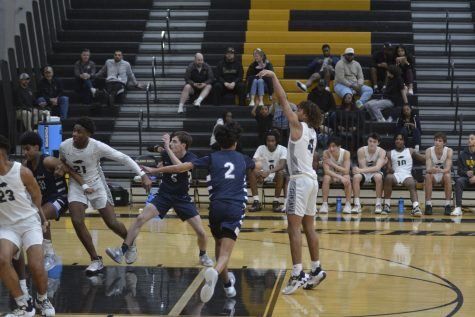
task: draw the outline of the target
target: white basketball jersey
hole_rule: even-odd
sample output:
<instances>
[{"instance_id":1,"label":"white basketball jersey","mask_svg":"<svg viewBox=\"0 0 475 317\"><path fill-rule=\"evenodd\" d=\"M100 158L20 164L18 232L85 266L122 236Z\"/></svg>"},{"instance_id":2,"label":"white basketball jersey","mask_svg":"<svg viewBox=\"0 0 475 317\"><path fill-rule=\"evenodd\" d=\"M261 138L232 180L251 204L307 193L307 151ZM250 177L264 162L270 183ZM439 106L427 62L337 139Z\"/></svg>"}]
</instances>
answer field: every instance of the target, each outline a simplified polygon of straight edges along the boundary
<instances>
[{"instance_id":1,"label":"white basketball jersey","mask_svg":"<svg viewBox=\"0 0 475 317\"><path fill-rule=\"evenodd\" d=\"M62 142L60 146L60 158L66 162L75 172L82 176L83 179L86 183L91 184L100 179L105 180L100 163L100 158L106 158L120 162L127 166L138 175L140 174L140 166L128 156L123 153L118 151L103 143L92 138L89 138L89 142L85 148L81 149L74 147L72 137Z\"/></svg>"},{"instance_id":2,"label":"white basketball jersey","mask_svg":"<svg viewBox=\"0 0 475 317\"><path fill-rule=\"evenodd\" d=\"M402 152L399 152L395 150L391 150L391 158L392 166L394 170L395 173L407 174L411 174L412 170L413 160L409 149L405 148Z\"/></svg>"},{"instance_id":3,"label":"white basketball jersey","mask_svg":"<svg viewBox=\"0 0 475 317\"><path fill-rule=\"evenodd\" d=\"M263 145L259 146L255 153L253 157L254 159L260 158L264 160L262 163L262 168L265 172L273 168L278 164L281 159L286 159L287 157L287 150L284 146L278 145L277 146L275 150L273 152L269 151L266 145Z\"/></svg>"},{"instance_id":4,"label":"white basketball jersey","mask_svg":"<svg viewBox=\"0 0 475 317\"><path fill-rule=\"evenodd\" d=\"M28 218L38 213L36 206L32 202L31 198L26 188L21 179L20 170L22 165L18 162L14 162L12 167L5 176L0 175L0 226L6 226L11 225Z\"/></svg>"},{"instance_id":5,"label":"white basketball jersey","mask_svg":"<svg viewBox=\"0 0 475 317\"><path fill-rule=\"evenodd\" d=\"M382 151L382 148L378 147L376 149L374 153L372 154L370 154L368 150L368 146L364 146L364 151L366 163L366 166L369 167L375 166L380 155L380 151Z\"/></svg>"},{"instance_id":6,"label":"white basketball jersey","mask_svg":"<svg viewBox=\"0 0 475 317\"><path fill-rule=\"evenodd\" d=\"M313 159L317 144L317 137L316 132L313 128L309 128L307 123L301 121L302 130L302 134L299 140L295 141L290 140L289 138L287 160L287 164L290 176L307 175L313 178L317 179L317 175L313 167Z\"/></svg>"},{"instance_id":7,"label":"white basketball jersey","mask_svg":"<svg viewBox=\"0 0 475 317\"><path fill-rule=\"evenodd\" d=\"M441 159L437 158L437 156L435 152L435 146L433 146L429 149L431 156L432 162L434 166L438 166L439 168L444 169L446 165L447 158L448 148L444 146L442 154L443 155L439 158Z\"/></svg>"},{"instance_id":8,"label":"white basketball jersey","mask_svg":"<svg viewBox=\"0 0 475 317\"><path fill-rule=\"evenodd\" d=\"M343 167L344 159L344 157L346 150L342 148L340 148L339 153L338 159L336 161L332 154L330 154L330 160L336 164L337 165L341 167ZM341 172L335 169L331 169L336 173L339 174L341 174Z\"/></svg>"}]
</instances>

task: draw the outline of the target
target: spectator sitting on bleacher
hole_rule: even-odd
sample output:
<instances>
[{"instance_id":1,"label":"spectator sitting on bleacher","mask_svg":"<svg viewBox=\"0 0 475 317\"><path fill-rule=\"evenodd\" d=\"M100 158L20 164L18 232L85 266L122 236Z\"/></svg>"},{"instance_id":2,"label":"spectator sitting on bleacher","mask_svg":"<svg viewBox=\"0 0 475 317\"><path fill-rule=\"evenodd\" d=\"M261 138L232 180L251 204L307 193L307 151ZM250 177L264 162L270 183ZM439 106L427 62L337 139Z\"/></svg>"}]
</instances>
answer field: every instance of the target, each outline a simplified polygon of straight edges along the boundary
<instances>
[{"instance_id":1,"label":"spectator sitting on bleacher","mask_svg":"<svg viewBox=\"0 0 475 317\"><path fill-rule=\"evenodd\" d=\"M79 60L75 62L74 67L74 73L76 81L76 90L78 94L80 101L85 104L91 104L92 100L96 93L96 89L93 85L93 80L95 79L96 71L96 66L94 62L90 60L90 49L82 49Z\"/></svg>"},{"instance_id":2,"label":"spectator sitting on bleacher","mask_svg":"<svg viewBox=\"0 0 475 317\"><path fill-rule=\"evenodd\" d=\"M56 114L59 112L61 119L66 119L68 115L69 103L69 97L64 95L63 86L63 82L58 78L54 76L54 72L52 66L46 66L43 70L43 77L39 83L37 98L37 103L41 108L50 107L54 114Z\"/></svg>"},{"instance_id":3,"label":"spectator sitting on bleacher","mask_svg":"<svg viewBox=\"0 0 475 317\"><path fill-rule=\"evenodd\" d=\"M412 55L408 53L405 47L401 44L396 47L395 52L396 52L395 57L395 63L402 71L402 75L404 82L408 89L408 94L412 95L413 93L414 69L413 70L414 60Z\"/></svg>"},{"instance_id":4,"label":"spectator sitting on bleacher","mask_svg":"<svg viewBox=\"0 0 475 317\"><path fill-rule=\"evenodd\" d=\"M243 82L243 67L240 61L235 59L235 51L233 47L228 47L224 58L218 64L216 68L216 81L213 85L214 97L215 105L221 105L222 101L223 95L228 93L237 94L239 98L239 102L240 106L244 106L246 97L245 85Z\"/></svg>"},{"instance_id":5,"label":"spectator sitting on bleacher","mask_svg":"<svg viewBox=\"0 0 475 317\"><path fill-rule=\"evenodd\" d=\"M341 147L341 139L336 136L332 136L328 142L328 149L323 152L323 165L324 175L322 185L322 196L323 201L320 209L320 213L328 214L328 199L330 188L330 184L335 184L340 183L343 185L345 193L346 201L343 213L351 213L351 199L352 187L350 175L350 152L342 148Z\"/></svg>"},{"instance_id":6,"label":"spectator sitting on bleacher","mask_svg":"<svg viewBox=\"0 0 475 317\"><path fill-rule=\"evenodd\" d=\"M222 117L221 117L217 119L216 123L213 128L212 134L210 138L210 145L213 151L219 151L221 148L217 142L216 138L215 137L215 132L216 128L220 125L223 125L232 121L233 121L233 117L232 112L228 111L224 111Z\"/></svg>"},{"instance_id":7,"label":"spectator sitting on bleacher","mask_svg":"<svg viewBox=\"0 0 475 317\"><path fill-rule=\"evenodd\" d=\"M333 95L330 91L326 90L327 84L326 79L320 79L316 88L313 89L308 95L307 99L315 103L319 108L322 114L323 115L330 111L335 109L336 107L335 101Z\"/></svg>"},{"instance_id":8,"label":"spectator sitting on bleacher","mask_svg":"<svg viewBox=\"0 0 475 317\"><path fill-rule=\"evenodd\" d=\"M403 80L401 76L401 69L395 65L389 65L387 69L387 84L383 91L383 99L373 99L364 104L364 106L369 113L373 119L379 122L385 122L386 120L383 115L381 111L387 108L396 107L401 107L405 104L408 104L408 100L407 98L406 91Z\"/></svg>"},{"instance_id":9,"label":"spectator sitting on bleacher","mask_svg":"<svg viewBox=\"0 0 475 317\"><path fill-rule=\"evenodd\" d=\"M96 77L100 77L106 75L106 80L105 89L108 96L107 99L108 106L112 107L114 106L118 96L124 96L124 93L127 87L127 83L130 81L135 87L140 88L142 87L137 81L131 67L130 63L124 60L123 61L123 56L122 51L116 50L114 53L114 59L108 59L103 66L96 75Z\"/></svg>"},{"instance_id":10,"label":"spectator sitting on bleacher","mask_svg":"<svg viewBox=\"0 0 475 317\"><path fill-rule=\"evenodd\" d=\"M332 129L335 134L340 135L355 132L357 128L357 120L356 116L361 113L355 104L353 96L349 92L342 98L342 104L336 108L336 111L330 113L328 117L328 126Z\"/></svg>"},{"instance_id":11,"label":"spectator sitting on bleacher","mask_svg":"<svg viewBox=\"0 0 475 317\"><path fill-rule=\"evenodd\" d=\"M189 64L186 70L184 78L186 83L182 91L179 102L178 109L178 113L183 113L183 108L185 103L189 98L190 96L196 94L194 93L200 92L198 97L194 100L193 105L196 107L200 107L202 101L208 96L211 91L214 80L214 75L212 69L209 64L205 63L203 55L200 53L196 53L193 62Z\"/></svg>"},{"instance_id":12,"label":"spectator sitting on bleacher","mask_svg":"<svg viewBox=\"0 0 475 317\"><path fill-rule=\"evenodd\" d=\"M458 165L457 172L459 177L456 181L455 186L455 208L450 215L455 216L462 216L462 202L463 192L466 187L475 188L475 133L471 132L468 137L468 147L461 152L458 157Z\"/></svg>"},{"instance_id":13,"label":"spectator sitting on bleacher","mask_svg":"<svg viewBox=\"0 0 475 317\"><path fill-rule=\"evenodd\" d=\"M249 183L253 197L253 203L249 211L254 212L262 210L259 196L257 186L266 183L275 182L275 193L272 205L272 211L277 212L281 212L280 203L280 196L283 189L285 189L285 176L284 169L286 164L287 154L287 148L279 144L279 133L274 130L266 132L266 138L265 145L260 145L257 149L253 157L254 160L261 160L262 164L262 169L256 173L249 173Z\"/></svg>"},{"instance_id":14,"label":"spectator sitting on bleacher","mask_svg":"<svg viewBox=\"0 0 475 317\"><path fill-rule=\"evenodd\" d=\"M360 95L360 99L356 102L356 106L359 108L372 97L373 91L371 87L364 85L364 78L361 66L358 62L354 60L354 48L347 48L344 53L342 59L336 64L335 71L334 91L342 98L347 94L355 95L356 94Z\"/></svg>"},{"instance_id":15,"label":"spectator sitting on bleacher","mask_svg":"<svg viewBox=\"0 0 475 317\"><path fill-rule=\"evenodd\" d=\"M325 90L330 91L330 89L328 85L335 76L335 70L334 68L339 60L339 57L331 55L330 48L329 44L323 44L322 49L323 55L315 58L307 67L307 68L311 74L310 78L307 80L306 84L301 83L300 81L296 81L297 87L303 91L303 92L307 92L307 89L315 82L321 79L325 79L326 85L324 88Z\"/></svg>"},{"instance_id":16,"label":"spectator sitting on bleacher","mask_svg":"<svg viewBox=\"0 0 475 317\"><path fill-rule=\"evenodd\" d=\"M32 114L35 110L34 99L34 94L30 86L30 76L26 73L22 73L19 77L19 83L18 87L15 92L16 119L22 121L23 128L25 131L32 132Z\"/></svg>"},{"instance_id":17,"label":"spectator sitting on bleacher","mask_svg":"<svg viewBox=\"0 0 475 317\"><path fill-rule=\"evenodd\" d=\"M282 106L276 101L273 105L274 112L273 117L272 129L274 129L278 131L280 135L280 144L287 147L289 137L290 135L290 131L289 122L283 111ZM293 111L297 111L297 107L294 103L289 103L289 105Z\"/></svg>"},{"instance_id":18,"label":"spectator sitting on bleacher","mask_svg":"<svg viewBox=\"0 0 475 317\"><path fill-rule=\"evenodd\" d=\"M386 72L389 65L394 64L394 51L390 42L385 42L381 51L375 52L372 56L373 64L370 70L370 75L371 81L373 85L374 92L379 92L381 86L384 90L386 83Z\"/></svg>"},{"instance_id":19,"label":"spectator sitting on bleacher","mask_svg":"<svg viewBox=\"0 0 475 317\"><path fill-rule=\"evenodd\" d=\"M405 104L402 109L400 116L397 120L396 129L396 133L402 133L405 137L407 141L407 136L412 136L413 138L414 147L418 152L421 144L421 137L422 133L420 120L413 108L409 104Z\"/></svg>"},{"instance_id":20,"label":"spectator sitting on bleacher","mask_svg":"<svg viewBox=\"0 0 475 317\"><path fill-rule=\"evenodd\" d=\"M273 67L271 63L267 58L263 50L259 48L256 48L253 53L254 60L249 66L246 75L248 86L248 91L250 95L250 101L249 106L253 106L256 104L261 106L264 105L264 95L266 91L271 99L272 98L273 90L273 84L271 79L267 77L262 78L258 78L257 74L264 69L274 71ZM257 104L255 100L256 94L258 95L258 99Z\"/></svg>"},{"instance_id":21,"label":"spectator sitting on bleacher","mask_svg":"<svg viewBox=\"0 0 475 317\"><path fill-rule=\"evenodd\" d=\"M272 128L273 122L273 117L275 112L275 108L272 104L270 107L263 105L254 105L254 106L251 112L252 116L256 119L258 130L258 135L260 144L265 144L265 136L268 131Z\"/></svg>"}]
</instances>

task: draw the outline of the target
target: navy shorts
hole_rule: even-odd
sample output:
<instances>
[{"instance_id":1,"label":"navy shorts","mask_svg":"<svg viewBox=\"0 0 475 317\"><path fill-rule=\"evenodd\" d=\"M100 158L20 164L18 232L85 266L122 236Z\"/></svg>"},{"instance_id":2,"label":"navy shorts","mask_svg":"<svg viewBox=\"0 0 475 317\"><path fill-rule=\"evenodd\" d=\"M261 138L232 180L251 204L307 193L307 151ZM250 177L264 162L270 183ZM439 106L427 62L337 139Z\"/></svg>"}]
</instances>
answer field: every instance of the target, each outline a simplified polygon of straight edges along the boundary
<instances>
[{"instance_id":1,"label":"navy shorts","mask_svg":"<svg viewBox=\"0 0 475 317\"><path fill-rule=\"evenodd\" d=\"M245 216L245 207L237 203L233 203L221 201L211 201L209 208L209 226L213 235L216 239L220 239L226 237L231 239L236 240L241 228L242 223Z\"/></svg>"},{"instance_id":2,"label":"navy shorts","mask_svg":"<svg viewBox=\"0 0 475 317\"><path fill-rule=\"evenodd\" d=\"M186 220L199 215L195 205L189 195L173 195L166 193L158 191L153 198L150 203L154 205L159 212L160 218L164 218L168 212L170 208L174 208L177 215L182 221L186 221Z\"/></svg>"},{"instance_id":3,"label":"navy shorts","mask_svg":"<svg viewBox=\"0 0 475 317\"><path fill-rule=\"evenodd\" d=\"M56 214L56 221L58 221L63 214L68 210L68 202L67 195L56 195L54 196L46 197L42 204L43 205L47 203L49 203L55 208Z\"/></svg>"}]
</instances>

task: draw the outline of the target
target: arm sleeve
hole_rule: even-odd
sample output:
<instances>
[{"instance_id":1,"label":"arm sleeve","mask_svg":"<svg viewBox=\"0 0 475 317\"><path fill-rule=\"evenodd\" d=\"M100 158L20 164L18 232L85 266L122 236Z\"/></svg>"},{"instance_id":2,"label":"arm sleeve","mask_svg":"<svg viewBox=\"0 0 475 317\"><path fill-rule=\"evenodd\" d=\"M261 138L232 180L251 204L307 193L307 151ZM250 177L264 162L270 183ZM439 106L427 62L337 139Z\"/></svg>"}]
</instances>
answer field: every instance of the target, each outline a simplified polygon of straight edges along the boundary
<instances>
[{"instance_id":1,"label":"arm sleeve","mask_svg":"<svg viewBox=\"0 0 475 317\"><path fill-rule=\"evenodd\" d=\"M96 66L94 62L90 62L91 66L90 79L95 79L96 75Z\"/></svg>"},{"instance_id":2,"label":"arm sleeve","mask_svg":"<svg viewBox=\"0 0 475 317\"><path fill-rule=\"evenodd\" d=\"M318 64L319 57L317 57L313 59L311 63L307 65L307 69L309 73L313 73L314 72L316 67Z\"/></svg>"},{"instance_id":3,"label":"arm sleeve","mask_svg":"<svg viewBox=\"0 0 475 317\"><path fill-rule=\"evenodd\" d=\"M459 155L457 165L458 166L457 171L458 175L462 177L467 177L467 173L468 169L467 165L465 163L463 152Z\"/></svg>"},{"instance_id":4,"label":"arm sleeve","mask_svg":"<svg viewBox=\"0 0 475 317\"><path fill-rule=\"evenodd\" d=\"M346 86L350 86L350 82L344 78L344 64L343 66L342 62L338 62L335 68L335 80L336 82Z\"/></svg>"},{"instance_id":5,"label":"arm sleeve","mask_svg":"<svg viewBox=\"0 0 475 317\"><path fill-rule=\"evenodd\" d=\"M107 61L106 61L103 66L95 75L95 77L102 77L107 71Z\"/></svg>"},{"instance_id":6,"label":"arm sleeve","mask_svg":"<svg viewBox=\"0 0 475 317\"><path fill-rule=\"evenodd\" d=\"M261 151L262 147L260 146L259 146L253 156L254 160L255 159L262 157Z\"/></svg>"},{"instance_id":7,"label":"arm sleeve","mask_svg":"<svg viewBox=\"0 0 475 317\"><path fill-rule=\"evenodd\" d=\"M210 162L210 157L208 156L204 156L206 157L199 158L193 161L192 163L194 167L204 167L209 168Z\"/></svg>"},{"instance_id":8,"label":"arm sleeve","mask_svg":"<svg viewBox=\"0 0 475 317\"><path fill-rule=\"evenodd\" d=\"M217 81L224 84L224 79L222 75L223 62L221 61L217 64L216 68L216 72L215 76Z\"/></svg>"},{"instance_id":9,"label":"arm sleeve","mask_svg":"<svg viewBox=\"0 0 475 317\"><path fill-rule=\"evenodd\" d=\"M239 83L242 82L243 76L243 67L241 63L239 63L237 69L237 79L236 77L235 83Z\"/></svg>"},{"instance_id":10,"label":"arm sleeve","mask_svg":"<svg viewBox=\"0 0 475 317\"><path fill-rule=\"evenodd\" d=\"M79 79L80 74L80 70L79 68L80 64L78 60L74 65L74 75L76 79Z\"/></svg>"},{"instance_id":11,"label":"arm sleeve","mask_svg":"<svg viewBox=\"0 0 475 317\"><path fill-rule=\"evenodd\" d=\"M361 66L358 62L356 66L357 68L357 81L358 85L363 85L364 83L364 77Z\"/></svg>"},{"instance_id":12,"label":"arm sleeve","mask_svg":"<svg viewBox=\"0 0 475 317\"><path fill-rule=\"evenodd\" d=\"M192 79L191 78L191 72L193 68L193 63L191 63L187 68L185 72L184 78L186 83L192 85L194 83Z\"/></svg>"},{"instance_id":13,"label":"arm sleeve","mask_svg":"<svg viewBox=\"0 0 475 317\"><path fill-rule=\"evenodd\" d=\"M282 146L280 155L279 159L285 159L286 161L287 157L287 148Z\"/></svg>"},{"instance_id":14,"label":"arm sleeve","mask_svg":"<svg viewBox=\"0 0 475 317\"><path fill-rule=\"evenodd\" d=\"M142 171L138 164L127 155L121 152L116 150L109 146L101 142L97 141L98 142L96 148L97 156L100 158L104 157L114 161L119 162L126 166L128 166L130 170L134 171L135 175L140 175Z\"/></svg>"},{"instance_id":15,"label":"arm sleeve","mask_svg":"<svg viewBox=\"0 0 475 317\"><path fill-rule=\"evenodd\" d=\"M206 64L206 67L208 71L208 77L206 81L204 82L207 84L211 84L213 83L215 79L214 74L212 68L209 64Z\"/></svg>"},{"instance_id":16,"label":"arm sleeve","mask_svg":"<svg viewBox=\"0 0 475 317\"><path fill-rule=\"evenodd\" d=\"M128 81L130 81L136 86L138 84L134 74L129 63L127 63L126 68L126 70Z\"/></svg>"}]
</instances>

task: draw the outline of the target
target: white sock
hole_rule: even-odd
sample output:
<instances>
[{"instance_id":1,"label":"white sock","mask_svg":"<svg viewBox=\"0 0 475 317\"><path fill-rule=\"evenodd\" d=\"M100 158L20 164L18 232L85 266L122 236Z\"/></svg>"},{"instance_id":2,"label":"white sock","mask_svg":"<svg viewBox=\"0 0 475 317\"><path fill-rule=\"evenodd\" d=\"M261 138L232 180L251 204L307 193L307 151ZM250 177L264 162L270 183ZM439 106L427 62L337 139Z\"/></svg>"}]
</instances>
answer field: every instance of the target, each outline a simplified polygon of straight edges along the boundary
<instances>
[{"instance_id":1,"label":"white sock","mask_svg":"<svg viewBox=\"0 0 475 317\"><path fill-rule=\"evenodd\" d=\"M432 206L432 203L429 199L427 202L426 200L426 205L431 206Z\"/></svg>"},{"instance_id":2,"label":"white sock","mask_svg":"<svg viewBox=\"0 0 475 317\"><path fill-rule=\"evenodd\" d=\"M297 276L300 275L300 271L301 272L303 268L302 263L297 264L293 265L292 271L291 275L293 276Z\"/></svg>"},{"instance_id":3,"label":"white sock","mask_svg":"<svg viewBox=\"0 0 475 317\"><path fill-rule=\"evenodd\" d=\"M311 270L314 271L318 268L320 267L320 261L311 261Z\"/></svg>"},{"instance_id":4,"label":"white sock","mask_svg":"<svg viewBox=\"0 0 475 317\"><path fill-rule=\"evenodd\" d=\"M28 294L28 290L27 286L26 281L25 279L20 279L22 280L19 280L20 287L22 291L25 295Z\"/></svg>"},{"instance_id":5,"label":"white sock","mask_svg":"<svg viewBox=\"0 0 475 317\"><path fill-rule=\"evenodd\" d=\"M27 306L27 297L24 295L22 295L20 296L16 298L15 297L15 301L18 307L25 306Z\"/></svg>"},{"instance_id":6,"label":"white sock","mask_svg":"<svg viewBox=\"0 0 475 317\"><path fill-rule=\"evenodd\" d=\"M279 197L274 197L274 198L273 202L274 201L280 202L280 201Z\"/></svg>"},{"instance_id":7,"label":"white sock","mask_svg":"<svg viewBox=\"0 0 475 317\"><path fill-rule=\"evenodd\" d=\"M259 201L259 196L257 195L255 196L253 196L253 200L255 201Z\"/></svg>"},{"instance_id":8,"label":"white sock","mask_svg":"<svg viewBox=\"0 0 475 317\"><path fill-rule=\"evenodd\" d=\"M47 293L46 293L42 295L38 293L37 292L37 297L38 301L45 301L43 300L47 299Z\"/></svg>"},{"instance_id":9,"label":"white sock","mask_svg":"<svg viewBox=\"0 0 475 317\"><path fill-rule=\"evenodd\" d=\"M203 99L204 98L198 97L196 100L197 103L201 103Z\"/></svg>"},{"instance_id":10,"label":"white sock","mask_svg":"<svg viewBox=\"0 0 475 317\"><path fill-rule=\"evenodd\" d=\"M53 248L52 241L47 239L44 239L43 241L43 245L45 253L46 254L54 254L54 250Z\"/></svg>"},{"instance_id":11,"label":"white sock","mask_svg":"<svg viewBox=\"0 0 475 317\"><path fill-rule=\"evenodd\" d=\"M418 201L414 201L413 204L413 208L417 207L419 205Z\"/></svg>"},{"instance_id":12,"label":"white sock","mask_svg":"<svg viewBox=\"0 0 475 317\"><path fill-rule=\"evenodd\" d=\"M391 199L385 199L384 201L385 205L391 206Z\"/></svg>"},{"instance_id":13,"label":"white sock","mask_svg":"<svg viewBox=\"0 0 475 317\"><path fill-rule=\"evenodd\" d=\"M445 202L445 206L449 205L450 207L451 205L451 200L446 200Z\"/></svg>"},{"instance_id":14,"label":"white sock","mask_svg":"<svg viewBox=\"0 0 475 317\"><path fill-rule=\"evenodd\" d=\"M359 197L355 197L354 200L354 204L356 205L360 205L360 198Z\"/></svg>"},{"instance_id":15,"label":"white sock","mask_svg":"<svg viewBox=\"0 0 475 317\"><path fill-rule=\"evenodd\" d=\"M185 105L181 103L180 102L179 107L183 107Z\"/></svg>"},{"instance_id":16,"label":"white sock","mask_svg":"<svg viewBox=\"0 0 475 317\"><path fill-rule=\"evenodd\" d=\"M379 197L377 198L376 199L376 204L378 205L379 204L380 206L381 202L381 198Z\"/></svg>"}]
</instances>

